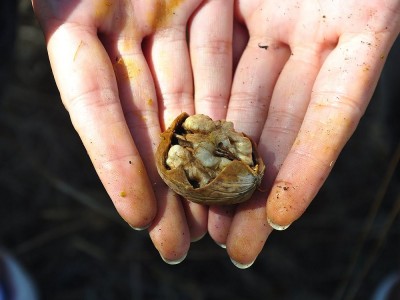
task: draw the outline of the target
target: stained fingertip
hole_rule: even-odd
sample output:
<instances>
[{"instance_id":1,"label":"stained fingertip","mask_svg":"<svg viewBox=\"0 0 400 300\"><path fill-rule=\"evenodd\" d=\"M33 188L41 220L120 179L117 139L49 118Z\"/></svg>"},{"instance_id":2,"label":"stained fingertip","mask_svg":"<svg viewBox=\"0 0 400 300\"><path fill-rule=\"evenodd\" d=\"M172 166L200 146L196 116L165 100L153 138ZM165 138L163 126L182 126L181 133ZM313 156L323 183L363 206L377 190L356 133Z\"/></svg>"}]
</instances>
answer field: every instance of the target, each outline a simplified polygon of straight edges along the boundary
<instances>
[{"instance_id":1,"label":"stained fingertip","mask_svg":"<svg viewBox=\"0 0 400 300\"><path fill-rule=\"evenodd\" d=\"M185 253L182 257L175 259L170 259L164 258L161 254L160 252L160 255L163 261L168 264L171 265L176 265L180 263L185 260L186 256L187 258L187 253Z\"/></svg>"},{"instance_id":2,"label":"stained fingertip","mask_svg":"<svg viewBox=\"0 0 400 300\"><path fill-rule=\"evenodd\" d=\"M295 181L292 177L290 180L284 180L276 179L275 183L270 192L267 200L265 213L269 224L273 229L280 231L287 229L292 223L300 217L306 208L305 204L308 202L305 199L309 198L302 195L300 185L294 185L289 182ZM303 199L303 201L299 201L299 199ZM304 172L305 168L302 169Z\"/></svg>"},{"instance_id":3,"label":"stained fingertip","mask_svg":"<svg viewBox=\"0 0 400 300\"><path fill-rule=\"evenodd\" d=\"M128 170L124 170L118 174L120 174L121 182L114 182L111 184L105 184L106 189L110 196L114 204L117 211L124 220L128 223L130 227L136 230L143 230L148 228L155 218L157 211L157 206L154 194L150 188L147 178L141 179L136 176L132 170L130 175ZM114 174L112 171L108 173L102 173L101 177L103 182L109 182L110 177L112 178ZM135 182L136 184L133 188L131 182ZM132 186L128 188L121 188L129 185Z\"/></svg>"},{"instance_id":4,"label":"stained fingertip","mask_svg":"<svg viewBox=\"0 0 400 300\"><path fill-rule=\"evenodd\" d=\"M245 269L249 268L254 264L255 260L249 263L242 263L238 262L231 258L230 258L232 263L238 268L241 269Z\"/></svg>"},{"instance_id":5,"label":"stained fingertip","mask_svg":"<svg viewBox=\"0 0 400 300\"><path fill-rule=\"evenodd\" d=\"M106 171L96 168L109 195L112 200L117 211L123 219L132 228L136 230L143 230L148 228L155 218L157 211L157 206L155 197L147 178L141 178L141 176L137 176L135 170L119 168L119 170L104 172ZM121 180L112 182L109 178L114 179L117 175ZM132 186L131 182L135 182L135 186Z\"/></svg>"}]
</instances>

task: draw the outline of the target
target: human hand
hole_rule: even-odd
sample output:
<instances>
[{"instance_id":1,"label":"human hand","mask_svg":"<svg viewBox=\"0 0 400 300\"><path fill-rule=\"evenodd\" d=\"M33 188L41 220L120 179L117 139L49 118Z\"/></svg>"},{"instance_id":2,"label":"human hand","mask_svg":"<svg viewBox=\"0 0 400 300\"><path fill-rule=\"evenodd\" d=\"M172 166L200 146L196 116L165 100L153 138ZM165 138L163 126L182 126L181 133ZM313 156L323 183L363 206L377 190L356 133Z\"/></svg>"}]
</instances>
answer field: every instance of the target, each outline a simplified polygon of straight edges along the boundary
<instances>
[{"instance_id":1,"label":"human hand","mask_svg":"<svg viewBox=\"0 0 400 300\"><path fill-rule=\"evenodd\" d=\"M166 187L157 173L153 154L158 143L160 133L181 111L194 114L193 90L191 58L197 75L195 83L204 82L196 91L196 98L210 99L222 91L224 95L218 95L227 99L230 91L230 72L220 72L213 78L205 75L213 71L214 64L209 61L226 61L225 56L229 56L230 50L220 54L217 47L209 48L190 58L187 47L187 22L192 15L191 30L199 34L192 42L198 46L211 44L216 45L221 41L220 37L233 36L228 32L233 23L233 1L212 1L211 6L218 8L211 14L207 14L209 26L215 26L215 35L203 35L203 24L197 20L205 18L199 0L162 1L158 0L128 1L101 1L77 0L69 1L33 0L32 4L45 34L51 65L62 100L102 182L121 216L134 228L149 228L150 235L156 248L168 263L177 263L185 257L191 241L199 238L205 234L207 229L207 209L203 206L191 203L180 199ZM231 3L221 11L217 6L223 3ZM221 110L221 116L225 116L226 107Z\"/></svg>"},{"instance_id":2,"label":"human hand","mask_svg":"<svg viewBox=\"0 0 400 300\"><path fill-rule=\"evenodd\" d=\"M236 130L245 132L255 140L266 165L266 172L259 191L249 201L234 208L210 207L208 226L209 233L216 242L227 247L228 254L237 266L243 268L250 266L262 249L273 227L279 230L284 229L301 216L318 191L330 172L341 150L354 131L368 104L391 46L400 31L400 4L399 0L337 1L301 1L236 0L235 5L236 19L247 28L249 39L235 72L227 115L227 119L234 122ZM210 114L210 110L206 108L199 112Z\"/></svg>"}]
</instances>

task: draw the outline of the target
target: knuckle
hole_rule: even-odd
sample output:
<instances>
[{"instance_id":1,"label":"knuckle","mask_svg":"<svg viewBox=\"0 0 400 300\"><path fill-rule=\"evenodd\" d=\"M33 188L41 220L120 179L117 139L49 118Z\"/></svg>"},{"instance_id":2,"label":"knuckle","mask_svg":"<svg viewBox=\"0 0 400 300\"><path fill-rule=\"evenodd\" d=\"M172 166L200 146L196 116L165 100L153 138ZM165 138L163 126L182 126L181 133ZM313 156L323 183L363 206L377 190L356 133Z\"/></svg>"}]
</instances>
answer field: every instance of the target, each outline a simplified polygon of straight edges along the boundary
<instances>
[{"instance_id":1,"label":"knuckle","mask_svg":"<svg viewBox=\"0 0 400 300\"><path fill-rule=\"evenodd\" d=\"M289 135L294 135L298 132L303 120L303 116L299 115L295 112L285 111L281 110L277 110L273 109L275 110L270 110L268 118L266 125L266 130L273 132L281 133Z\"/></svg>"},{"instance_id":2,"label":"knuckle","mask_svg":"<svg viewBox=\"0 0 400 300\"><path fill-rule=\"evenodd\" d=\"M216 55L226 55L231 53L232 49L232 41L228 40L220 39L217 39L213 40L209 40L199 44L195 45L195 47L199 52L207 54Z\"/></svg>"}]
</instances>

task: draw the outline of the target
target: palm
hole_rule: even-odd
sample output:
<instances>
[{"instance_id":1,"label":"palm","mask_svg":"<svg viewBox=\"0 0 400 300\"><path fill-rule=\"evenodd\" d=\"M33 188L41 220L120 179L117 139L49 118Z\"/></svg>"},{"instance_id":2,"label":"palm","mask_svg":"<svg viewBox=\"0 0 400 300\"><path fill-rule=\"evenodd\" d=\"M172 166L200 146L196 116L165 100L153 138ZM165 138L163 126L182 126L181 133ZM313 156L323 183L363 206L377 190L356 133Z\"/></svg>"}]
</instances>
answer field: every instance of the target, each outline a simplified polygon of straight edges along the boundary
<instances>
[{"instance_id":1,"label":"palm","mask_svg":"<svg viewBox=\"0 0 400 300\"><path fill-rule=\"evenodd\" d=\"M283 228L289 225L302 214L328 175L340 151L355 129L371 97L386 56L400 29L399 15L400 1L325 1L242 1L238 0L235 7L237 20L247 27L249 39L235 72L227 115L227 119L234 121L236 129L246 132L256 140L266 163L267 169L261 188L250 201L237 207L235 213L211 207L209 218L209 232L217 242L227 245L228 252L232 259L244 265L252 263L261 250L272 228L268 225L264 214L266 204L268 221L276 228Z\"/></svg>"}]
</instances>

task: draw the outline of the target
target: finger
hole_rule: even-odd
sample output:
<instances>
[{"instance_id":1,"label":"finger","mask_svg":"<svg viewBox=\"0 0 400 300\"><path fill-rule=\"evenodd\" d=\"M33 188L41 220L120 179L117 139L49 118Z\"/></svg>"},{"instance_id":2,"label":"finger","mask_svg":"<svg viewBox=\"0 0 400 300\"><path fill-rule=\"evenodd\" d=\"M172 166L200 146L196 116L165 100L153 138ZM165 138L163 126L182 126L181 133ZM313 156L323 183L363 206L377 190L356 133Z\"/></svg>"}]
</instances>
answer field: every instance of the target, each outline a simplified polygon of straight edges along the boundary
<instances>
[{"instance_id":1,"label":"finger","mask_svg":"<svg viewBox=\"0 0 400 300\"><path fill-rule=\"evenodd\" d=\"M249 43L243 54L236 70L232 90L227 117L227 119L234 122L235 130L244 132L257 143L268 112L269 103L272 96L272 91L280 72L290 53L287 47L275 42L268 43L268 49L260 48L259 45L267 46L267 43L253 38ZM217 243L225 243L227 239L227 234L232 227L230 218L221 218L220 208L210 209L209 218L209 230L214 230L210 234ZM253 230L249 232L253 235ZM264 232L259 232L261 236ZM234 232L231 236L235 236Z\"/></svg>"},{"instance_id":2,"label":"finger","mask_svg":"<svg viewBox=\"0 0 400 300\"><path fill-rule=\"evenodd\" d=\"M150 236L156 248L165 262L169 264L177 264L184 260L189 249L190 243L190 235L187 222L185 217L185 213L178 195L171 190L162 182L158 182L155 186L156 191L160 192L156 193L158 202L157 211L157 215L149 229Z\"/></svg>"},{"instance_id":3,"label":"finger","mask_svg":"<svg viewBox=\"0 0 400 300\"><path fill-rule=\"evenodd\" d=\"M285 65L275 86L268 113L268 117L265 123L259 145L265 163L269 166L266 171L263 189L269 190L278 172L296 137L304 118L308 105L315 79L326 56L331 49L331 45L326 45L322 47L313 43L307 44L293 45L290 58Z\"/></svg>"},{"instance_id":4,"label":"finger","mask_svg":"<svg viewBox=\"0 0 400 300\"><path fill-rule=\"evenodd\" d=\"M150 65L157 92L159 110L162 129L164 131L180 113L185 112L192 115L194 112L193 89L192 75L190 61L186 39L186 30L185 26L169 28L155 34L148 38L144 46L145 55Z\"/></svg>"},{"instance_id":5,"label":"finger","mask_svg":"<svg viewBox=\"0 0 400 300\"><path fill-rule=\"evenodd\" d=\"M191 21L190 30L190 51L191 55L195 88L195 109L196 113L202 113L207 115L216 120L225 119L226 115L227 105L230 93L232 77L232 42L233 20L233 0L208 0L203 2L194 15Z\"/></svg>"},{"instance_id":6,"label":"finger","mask_svg":"<svg viewBox=\"0 0 400 300\"><path fill-rule=\"evenodd\" d=\"M208 212L207 207L184 199L182 202L186 217L190 233L190 238L191 242L195 242L199 240L204 237L207 232L207 228Z\"/></svg>"},{"instance_id":7,"label":"finger","mask_svg":"<svg viewBox=\"0 0 400 300\"><path fill-rule=\"evenodd\" d=\"M227 115L227 119L233 122L236 130L244 132L249 136L257 143L259 139L266 118L268 113L268 109L272 95L273 88L282 69L287 60L290 55L290 49L285 45L273 40L265 38L250 38L249 42L242 56L235 72L231 95Z\"/></svg>"},{"instance_id":8,"label":"finger","mask_svg":"<svg viewBox=\"0 0 400 300\"><path fill-rule=\"evenodd\" d=\"M215 120L225 119L232 78L232 42L233 20L233 1L219 0L214 0L210 1L204 1L192 18L190 26L190 51L191 55L195 88L195 109L196 113L202 113L208 115ZM227 220L220 213L214 214L213 211L218 211L219 208L210 208L212 213L210 215L212 227L208 224L208 229L212 238L219 244L225 244L225 237L220 232L217 237L218 227L229 228L220 224L222 219Z\"/></svg>"},{"instance_id":9,"label":"finger","mask_svg":"<svg viewBox=\"0 0 400 300\"><path fill-rule=\"evenodd\" d=\"M156 8L150 9L150 14L154 14L153 31L145 40L143 47L146 59L150 66L155 83L159 103L160 119L162 130L165 130L180 113L185 112L190 114L194 114L193 91L193 82L187 38L187 23L190 16L199 4L200 0L190 0L185 2L179 1L175 1L170 3L156 4Z\"/></svg>"},{"instance_id":10,"label":"finger","mask_svg":"<svg viewBox=\"0 0 400 300\"><path fill-rule=\"evenodd\" d=\"M304 121L289 153L278 174L267 201L267 216L271 224L278 229L284 229L299 217L305 210L316 194L328 175L341 150L355 129L371 97L383 65L385 56L387 55L389 43L385 34L364 33L359 35L343 35L338 46L327 58L316 80Z\"/></svg>"},{"instance_id":11,"label":"finger","mask_svg":"<svg viewBox=\"0 0 400 300\"><path fill-rule=\"evenodd\" d=\"M237 211L232 221L231 228L229 232L226 246L228 254L235 265L239 268L247 268L251 266L261 251L269 235L272 231L271 227L268 223L265 216L265 192L256 191L251 200L251 202L248 202L241 206L240 211Z\"/></svg>"},{"instance_id":12,"label":"finger","mask_svg":"<svg viewBox=\"0 0 400 300\"><path fill-rule=\"evenodd\" d=\"M154 154L159 143L160 129L158 114L157 104L149 99L156 99L155 90L152 81L150 71L143 55L139 49L132 49L127 53L119 53L124 64L117 66L122 68L119 78L119 85L120 95L124 100L124 108L128 125L138 147L140 153L143 158L156 195L158 208L156 217L150 229L150 235L156 248L165 261L170 262L176 262L186 255L190 242L189 231L186 223L186 219L182 207L175 194L171 192L161 179L157 172L155 162ZM127 72L123 69L127 68ZM125 74L129 74L128 78Z\"/></svg>"},{"instance_id":13,"label":"finger","mask_svg":"<svg viewBox=\"0 0 400 300\"><path fill-rule=\"evenodd\" d=\"M267 236L272 232L270 226L266 225L265 212L265 205L267 194L277 173L295 138L302 122L308 104L313 84L321 64L323 51L310 45L292 46L292 53L285 65L275 85L265 126L259 144L259 150L267 167L261 187L262 192L257 192L251 200L238 206L229 234L227 249L233 260L243 266L249 266L256 258L262 249ZM242 228L260 228L257 230L244 232ZM267 74L259 74L261 78ZM243 247L244 243L248 246Z\"/></svg>"},{"instance_id":14,"label":"finger","mask_svg":"<svg viewBox=\"0 0 400 300\"><path fill-rule=\"evenodd\" d=\"M156 97L156 93L151 72L141 49L141 43L128 30L120 34L115 40L112 36L105 37L103 41L107 48L110 56L117 58L114 67L117 77L120 96L125 115L125 118L145 165L154 189L157 200L157 214L153 223L150 228L150 236L155 246L165 261L170 262L176 262L186 255L190 242L189 232L182 207L175 194L171 193L158 174L156 167L154 155L160 139L160 127Z\"/></svg>"},{"instance_id":15,"label":"finger","mask_svg":"<svg viewBox=\"0 0 400 300\"><path fill-rule=\"evenodd\" d=\"M193 87L191 67L186 38L186 26L180 26L176 25L157 32L149 38L145 46L146 55L151 67L153 77L155 81L162 125L165 129L180 113L185 112L194 114ZM185 201L183 201L186 217L190 232L191 240L196 240L205 235L207 228L207 208L198 204L189 204Z\"/></svg>"},{"instance_id":16,"label":"finger","mask_svg":"<svg viewBox=\"0 0 400 300\"><path fill-rule=\"evenodd\" d=\"M81 138L85 147L102 182L121 216L133 227L145 227L150 224L156 212L155 198L152 189L146 170L126 124L123 112L118 97L118 91L113 69L108 56L97 37L96 29L85 27L85 29L66 23L53 32L48 41L48 50L53 72L65 106L69 112L74 126Z\"/></svg>"},{"instance_id":17,"label":"finger","mask_svg":"<svg viewBox=\"0 0 400 300\"><path fill-rule=\"evenodd\" d=\"M223 248L226 248L227 239L229 231L235 211L235 206L219 206L213 205L215 206L210 206L209 211L208 231L211 238L219 245Z\"/></svg>"},{"instance_id":18,"label":"finger","mask_svg":"<svg viewBox=\"0 0 400 300\"><path fill-rule=\"evenodd\" d=\"M149 229L152 240L155 246L164 260L170 263L177 263L185 257L190 244L190 236L184 212L181 203L162 181L156 169L154 154L158 145L161 131L158 107L156 100L156 92L152 74L142 50L142 43L144 34L149 34L148 30L161 30L168 24L178 7L174 5L166 7L162 4L150 7L148 11L142 12L148 17L149 27L141 30L135 25L136 18L130 18L129 11L137 12L141 3L133 3L134 7L126 7L127 13L123 23L120 19L117 24L123 24L116 34L106 34L103 40L107 46L110 57L117 58L114 67L117 77L121 100L125 114L126 121L138 147L139 152L143 158L156 195L158 210L154 221Z\"/></svg>"},{"instance_id":19,"label":"finger","mask_svg":"<svg viewBox=\"0 0 400 300\"><path fill-rule=\"evenodd\" d=\"M235 210L235 206L210 206L209 211L209 217L208 232L211 238L219 245L224 248L226 247L226 243L229 230ZM232 55L233 67L235 69L237 65L245 47L248 40L248 35L247 31L243 26L236 22L235 21L233 29L233 51Z\"/></svg>"}]
</instances>

